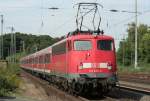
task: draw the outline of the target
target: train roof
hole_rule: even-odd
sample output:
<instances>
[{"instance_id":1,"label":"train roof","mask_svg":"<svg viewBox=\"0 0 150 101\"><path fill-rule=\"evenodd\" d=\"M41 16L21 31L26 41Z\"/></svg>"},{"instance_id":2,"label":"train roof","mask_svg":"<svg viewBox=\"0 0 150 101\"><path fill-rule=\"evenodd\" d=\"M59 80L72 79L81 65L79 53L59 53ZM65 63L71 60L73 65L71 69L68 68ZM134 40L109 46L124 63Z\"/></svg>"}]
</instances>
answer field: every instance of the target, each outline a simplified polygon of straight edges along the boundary
<instances>
[{"instance_id":1,"label":"train roof","mask_svg":"<svg viewBox=\"0 0 150 101\"><path fill-rule=\"evenodd\" d=\"M39 51L32 54L26 55L28 56L21 58L23 59L28 58L34 56L32 57L38 56L44 53L44 54L51 53L52 52L51 48L54 46L64 42L67 40L75 40L80 39L84 39L88 38L86 39L96 38L104 40L113 40L114 38L110 36L102 34L94 34L90 32L86 31L82 32L78 32L78 33L73 32L73 34L67 35L68 36L64 39L60 41L53 44L53 45L43 49Z\"/></svg>"},{"instance_id":2,"label":"train roof","mask_svg":"<svg viewBox=\"0 0 150 101\"><path fill-rule=\"evenodd\" d=\"M34 53L28 55L22 58L21 59L21 60L24 59L32 57L39 56L44 53L45 54L51 53L51 46L48 47Z\"/></svg>"},{"instance_id":3,"label":"train roof","mask_svg":"<svg viewBox=\"0 0 150 101\"><path fill-rule=\"evenodd\" d=\"M104 39L104 40L107 39L105 40L110 39L110 40L114 38L113 37L105 35L86 35L82 34L80 35L71 36L69 37L75 40L76 39L87 39L85 38L89 39L93 38Z\"/></svg>"},{"instance_id":4,"label":"train roof","mask_svg":"<svg viewBox=\"0 0 150 101\"><path fill-rule=\"evenodd\" d=\"M103 29L102 31L98 30L94 31L82 31L76 30L72 32L69 32L67 36L69 38L75 38L73 39L78 38L92 38L96 37L100 39L113 39L113 37L106 35L104 35Z\"/></svg>"},{"instance_id":5,"label":"train roof","mask_svg":"<svg viewBox=\"0 0 150 101\"><path fill-rule=\"evenodd\" d=\"M37 55L44 54L42 53L48 54L46 53L51 53L51 46L48 47L43 49L35 53Z\"/></svg>"}]
</instances>

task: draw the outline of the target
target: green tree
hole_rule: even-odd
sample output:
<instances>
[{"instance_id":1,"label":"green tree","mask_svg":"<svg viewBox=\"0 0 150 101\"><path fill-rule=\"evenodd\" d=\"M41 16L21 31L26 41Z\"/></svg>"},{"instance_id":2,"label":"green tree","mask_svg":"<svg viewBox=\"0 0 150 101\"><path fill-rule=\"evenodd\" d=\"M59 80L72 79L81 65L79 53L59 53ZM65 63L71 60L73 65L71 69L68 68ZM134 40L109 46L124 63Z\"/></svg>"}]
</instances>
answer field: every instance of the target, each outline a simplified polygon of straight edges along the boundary
<instances>
[{"instance_id":1,"label":"green tree","mask_svg":"<svg viewBox=\"0 0 150 101\"><path fill-rule=\"evenodd\" d=\"M47 35L38 35L40 36L29 34L17 32L15 33L16 37L16 52L19 53L23 51L23 41L25 44L24 43L25 47L25 50L27 54L33 53L34 52L38 50L40 50L49 46L58 41L59 38L52 38L51 36ZM10 52L9 53L10 48L11 38L11 34L9 33L7 34L5 34L4 37L4 57L7 57L8 56Z\"/></svg>"},{"instance_id":2,"label":"green tree","mask_svg":"<svg viewBox=\"0 0 150 101\"><path fill-rule=\"evenodd\" d=\"M117 52L117 58L119 63L121 64L128 65L132 65L134 60L134 56L135 42L135 24L133 23L129 24L128 25L128 30L127 28L128 36L125 40L124 40L120 42L119 48ZM147 25L141 24L138 27L138 62L141 63L150 63L150 31L148 29L149 27Z\"/></svg>"}]
</instances>

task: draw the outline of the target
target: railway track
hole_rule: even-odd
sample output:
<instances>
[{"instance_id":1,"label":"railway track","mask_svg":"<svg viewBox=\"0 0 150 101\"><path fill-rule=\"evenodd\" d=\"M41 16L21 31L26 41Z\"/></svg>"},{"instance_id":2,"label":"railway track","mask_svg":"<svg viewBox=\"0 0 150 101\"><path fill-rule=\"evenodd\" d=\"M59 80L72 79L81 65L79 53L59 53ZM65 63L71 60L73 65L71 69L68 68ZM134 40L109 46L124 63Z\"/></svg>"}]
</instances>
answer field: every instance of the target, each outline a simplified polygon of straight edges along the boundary
<instances>
[{"instance_id":1,"label":"railway track","mask_svg":"<svg viewBox=\"0 0 150 101\"><path fill-rule=\"evenodd\" d=\"M142 92L136 91L138 90L132 90L128 88L130 87L121 86L119 87L118 85L116 89L108 94L108 96L98 97L100 96L92 96L88 97L84 96L74 96L67 93L61 90L55 86L54 85L50 85L47 81L40 79L24 71L22 71L22 74L27 77L31 79L34 83L37 86L41 85L44 89L46 93L49 97L50 101L137 101L137 100L142 98L144 95L144 91Z\"/></svg>"},{"instance_id":2,"label":"railway track","mask_svg":"<svg viewBox=\"0 0 150 101\"><path fill-rule=\"evenodd\" d=\"M150 86L150 74L139 74L136 73L132 74L119 74L119 80L124 81L134 82L139 83L149 84Z\"/></svg>"},{"instance_id":3,"label":"railway track","mask_svg":"<svg viewBox=\"0 0 150 101\"><path fill-rule=\"evenodd\" d=\"M116 101L116 99L108 97L109 96L100 97L96 96L96 99L94 95L93 97L77 96L71 95L61 90L55 86L54 85L50 85L47 81L43 80L32 75L23 70L22 73L22 75L27 77L31 79L33 83L37 86L39 86L39 85L43 87L46 93L49 97L50 100L55 101Z\"/></svg>"},{"instance_id":4,"label":"railway track","mask_svg":"<svg viewBox=\"0 0 150 101\"><path fill-rule=\"evenodd\" d=\"M146 95L150 95L150 88L139 87L131 85L123 84L119 85L116 86L120 89L125 89L136 92L141 93Z\"/></svg>"},{"instance_id":5,"label":"railway track","mask_svg":"<svg viewBox=\"0 0 150 101\"><path fill-rule=\"evenodd\" d=\"M119 75L119 79L120 85L118 85L116 86L122 89L126 89L137 92L145 94L150 95L150 74L139 74L135 73L133 74L121 74Z\"/></svg>"},{"instance_id":6,"label":"railway track","mask_svg":"<svg viewBox=\"0 0 150 101\"><path fill-rule=\"evenodd\" d=\"M136 92L139 93L147 95L150 95L150 91L148 90L140 89L135 87L131 87L124 85L118 87L119 89L123 89Z\"/></svg>"}]
</instances>

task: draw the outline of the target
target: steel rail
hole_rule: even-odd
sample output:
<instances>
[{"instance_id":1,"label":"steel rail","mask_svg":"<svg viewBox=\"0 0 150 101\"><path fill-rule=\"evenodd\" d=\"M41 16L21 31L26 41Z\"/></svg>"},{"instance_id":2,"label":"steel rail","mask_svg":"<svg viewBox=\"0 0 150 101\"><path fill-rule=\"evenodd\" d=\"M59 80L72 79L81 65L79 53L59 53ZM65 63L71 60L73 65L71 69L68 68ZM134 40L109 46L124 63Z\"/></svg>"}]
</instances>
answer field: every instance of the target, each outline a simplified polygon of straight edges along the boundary
<instances>
[{"instance_id":1,"label":"steel rail","mask_svg":"<svg viewBox=\"0 0 150 101\"><path fill-rule=\"evenodd\" d=\"M147 90L144 88L134 86L134 87L129 85L121 84L123 85L118 85L116 86L117 88L131 91L144 94L145 95L150 95L150 89L148 90Z\"/></svg>"}]
</instances>

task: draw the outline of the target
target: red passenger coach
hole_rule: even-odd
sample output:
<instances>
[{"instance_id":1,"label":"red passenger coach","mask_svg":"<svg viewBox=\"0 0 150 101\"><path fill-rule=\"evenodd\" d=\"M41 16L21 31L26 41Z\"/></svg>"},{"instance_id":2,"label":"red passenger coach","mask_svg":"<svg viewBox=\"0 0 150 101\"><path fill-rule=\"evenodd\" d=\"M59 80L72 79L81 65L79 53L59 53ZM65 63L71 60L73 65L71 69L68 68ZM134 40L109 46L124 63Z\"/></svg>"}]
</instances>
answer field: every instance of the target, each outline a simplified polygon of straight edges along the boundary
<instances>
[{"instance_id":1,"label":"red passenger coach","mask_svg":"<svg viewBox=\"0 0 150 101\"><path fill-rule=\"evenodd\" d=\"M96 35L92 33L88 32L73 32L72 34L68 34L67 38L47 48L35 53L25 57L21 59L21 67L25 69L34 73L38 74L48 80L49 82L54 83L66 89L67 90L72 89L73 92L81 93L82 92L86 92L90 90L101 92L108 92L108 90L114 86L115 86L117 81L116 76L116 62L115 49L114 40L112 37L104 35Z\"/></svg>"}]
</instances>

